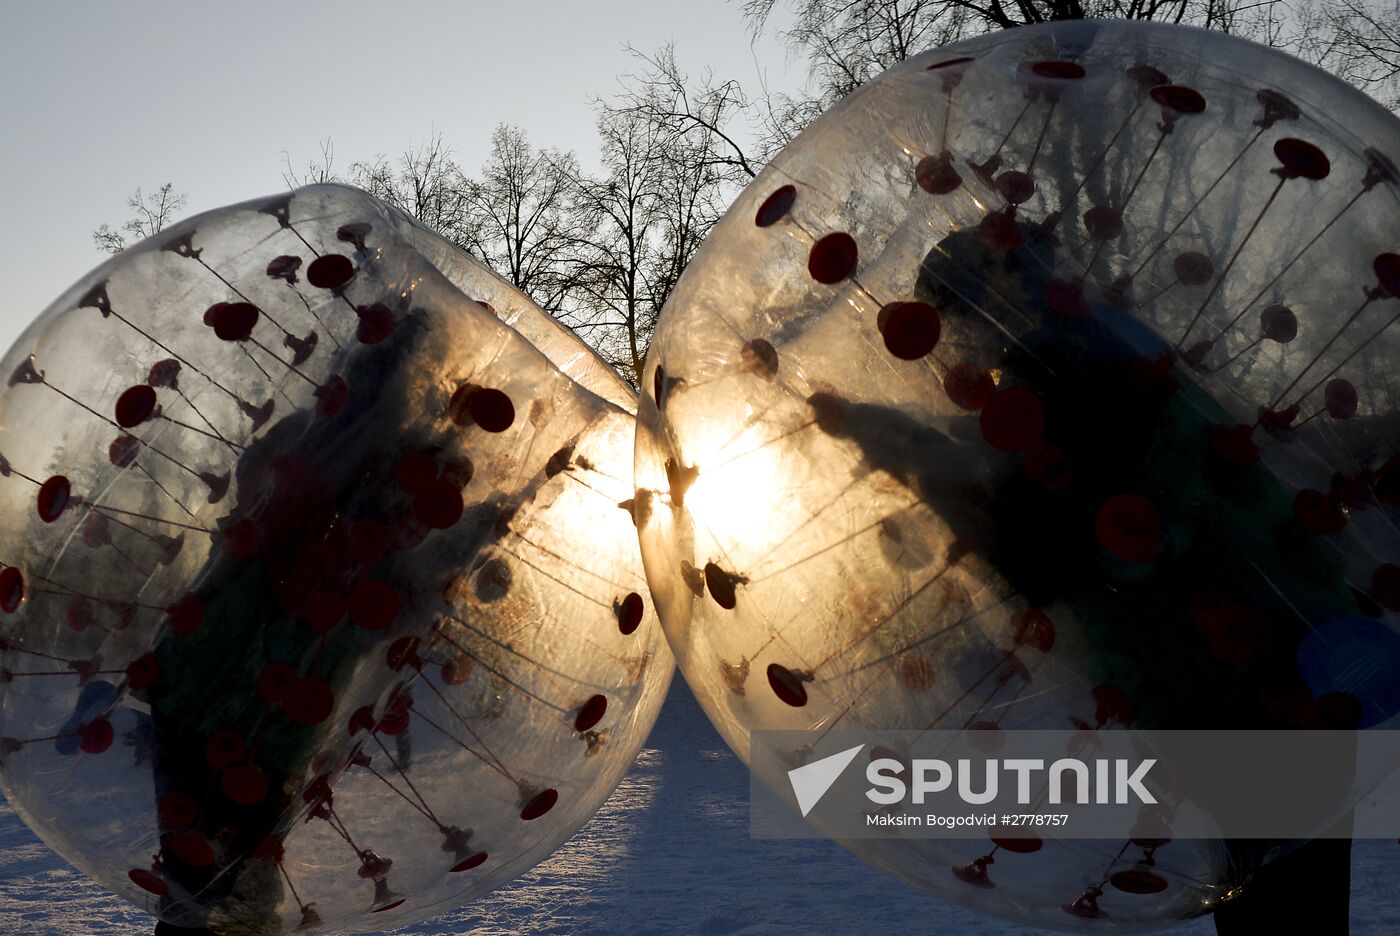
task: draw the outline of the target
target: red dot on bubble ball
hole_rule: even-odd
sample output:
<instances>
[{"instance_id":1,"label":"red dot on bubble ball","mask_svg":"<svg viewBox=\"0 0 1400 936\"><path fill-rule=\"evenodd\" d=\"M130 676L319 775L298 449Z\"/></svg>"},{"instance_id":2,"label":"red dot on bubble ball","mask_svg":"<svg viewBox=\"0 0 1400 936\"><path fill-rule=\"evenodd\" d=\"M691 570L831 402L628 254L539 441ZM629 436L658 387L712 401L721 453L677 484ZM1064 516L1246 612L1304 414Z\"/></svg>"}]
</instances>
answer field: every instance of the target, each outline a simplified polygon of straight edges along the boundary
<instances>
[{"instance_id":1,"label":"red dot on bubble ball","mask_svg":"<svg viewBox=\"0 0 1400 936\"><path fill-rule=\"evenodd\" d=\"M394 622L399 610L399 597L393 586L386 582L378 580L366 579L357 584L350 595L349 604L350 618L357 626L367 630L382 630L387 628Z\"/></svg>"},{"instance_id":2,"label":"red dot on bubble ball","mask_svg":"<svg viewBox=\"0 0 1400 936\"><path fill-rule=\"evenodd\" d=\"M126 467L132 464L141 450L141 445L134 435L128 435L124 433L112 440L112 444L106 447L106 460L117 467Z\"/></svg>"},{"instance_id":3,"label":"red dot on bubble ball","mask_svg":"<svg viewBox=\"0 0 1400 936\"><path fill-rule=\"evenodd\" d=\"M1305 716L1305 722L1310 727L1337 730L1353 730L1358 727L1364 714L1363 706L1355 696L1343 691L1330 691L1316 698Z\"/></svg>"},{"instance_id":4,"label":"red dot on bubble ball","mask_svg":"<svg viewBox=\"0 0 1400 936\"><path fill-rule=\"evenodd\" d=\"M372 730L374 726L373 708L367 705L359 708L352 714L348 722L348 730L351 735L364 731Z\"/></svg>"},{"instance_id":5,"label":"red dot on bubble ball","mask_svg":"<svg viewBox=\"0 0 1400 936\"><path fill-rule=\"evenodd\" d=\"M283 710L287 717L298 724L309 726L319 724L328 718L334 707L334 695L329 686L317 676L307 676L299 679L288 687L282 702Z\"/></svg>"},{"instance_id":6,"label":"red dot on bubble ball","mask_svg":"<svg viewBox=\"0 0 1400 936\"><path fill-rule=\"evenodd\" d=\"M54 522L64 511L70 500L71 492L70 482L65 475L55 475L47 479L40 487L37 496L37 512L42 521L48 523Z\"/></svg>"},{"instance_id":7,"label":"red dot on bubble ball","mask_svg":"<svg viewBox=\"0 0 1400 936\"><path fill-rule=\"evenodd\" d=\"M138 868L129 870L128 876L137 886L150 893L160 897L168 896L170 892L167 884L159 875L147 869Z\"/></svg>"},{"instance_id":8,"label":"red dot on bubble ball","mask_svg":"<svg viewBox=\"0 0 1400 936\"><path fill-rule=\"evenodd\" d=\"M704 580L712 597L719 606L727 610L732 610L736 607L737 599L736 586L742 581L732 574L727 572L714 562L707 562L704 571Z\"/></svg>"},{"instance_id":9,"label":"red dot on bubble ball","mask_svg":"<svg viewBox=\"0 0 1400 936\"><path fill-rule=\"evenodd\" d=\"M1318 535L1330 535L1339 532L1345 527L1347 520L1346 513L1341 504L1327 494L1313 489L1303 489L1296 495L1293 507L1295 517L1307 530Z\"/></svg>"},{"instance_id":10,"label":"red dot on bubble ball","mask_svg":"<svg viewBox=\"0 0 1400 936\"><path fill-rule=\"evenodd\" d=\"M639 593L631 592L616 607L616 614L620 632L625 635L629 635L635 632L640 625L643 617L644 603Z\"/></svg>"},{"instance_id":11,"label":"red dot on bubble ball","mask_svg":"<svg viewBox=\"0 0 1400 936\"><path fill-rule=\"evenodd\" d=\"M206 867L213 864L216 857L213 848L203 836L193 833L183 833L171 837L166 844L168 851L183 863L193 867Z\"/></svg>"},{"instance_id":12,"label":"red dot on bubble ball","mask_svg":"<svg viewBox=\"0 0 1400 936\"><path fill-rule=\"evenodd\" d=\"M309 266L306 274L308 282L319 288L330 289L339 288L349 281L355 272L354 265L348 257L336 254L328 254L315 259Z\"/></svg>"},{"instance_id":13,"label":"red dot on bubble ball","mask_svg":"<svg viewBox=\"0 0 1400 936\"><path fill-rule=\"evenodd\" d=\"M1188 603L1188 617L1193 628L1208 635L1220 632L1248 612L1248 608L1219 589L1209 586L1200 589L1193 594Z\"/></svg>"},{"instance_id":14,"label":"red dot on bubble ball","mask_svg":"<svg viewBox=\"0 0 1400 936\"><path fill-rule=\"evenodd\" d=\"M795 187L791 183L780 187L769 195L760 206L755 215L755 224L761 228L772 226L787 216L795 202L797 194Z\"/></svg>"},{"instance_id":15,"label":"red dot on bubble ball","mask_svg":"<svg viewBox=\"0 0 1400 936\"><path fill-rule=\"evenodd\" d=\"M1101 205L1092 208L1085 212L1083 220L1086 230L1092 239L1102 241L1112 239L1120 235L1123 228L1122 216L1118 210L1106 205Z\"/></svg>"},{"instance_id":16,"label":"red dot on bubble ball","mask_svg":"<svg viewBox=\"0 0 1400 936\"><path fill-rule=\"evenodd\" d=\"M391 736L402 735L410 726L412 710L410 700L406 697L398 697L391 702L384 716L375 728L378 732Z\"/></svg>"},{"instance_id":17,"label":"red dot on bubble ball","mask_svg":"<svg viewBox=\"0 0 1400 936\"><path fill-rule=\"evenodd\" d=\"M252 856L255 860L270 861L279 863L284 859L285 851L282 841L276 835L267 835L262 838L252 852Z\"/></svg>"},{"instance_id":18,"label":"red dot on bubble ball","mask_svg":"<svg viewBox=\"0 0 1400 936\"><path fill-rule=\"evenodd\" d=\"M1264 337L1277 343L1286 344L1292 341L1296 337L1298 330L1298 325L1296 317L1292 310L1282 304L1273 304L1263 310L1260 318L1261 332Z\"/></svg>"},{"instance_id":19,"label":"red dot on bubble ball","mask_svg":"<svg viewBox=\"0 0 1400 936\"><path fill-rule=\"evenodd\" d=\"M1174 259L1173 270L1178 279L1185 285L1202 285L1209 281L1214 275L1214 266L1209 257L1200 252L1188 251L1180 254Z\"/></svg>"},{"instance_id":20,"label":"red dot on bubble ball","mask_svg":"<svg viewBox=\"0 0 1400 936\"><path fill-rule=\"evenodd\" d=\"M767 668L766 674L770 687L778 698L785 703L793 707L802 707L806 705L808 698L802 678L788 668L777 663L772 663Z\"/></svg>"},{"instance_id":21,"label":"red dot on bubble ball","mask_svg":"<svg viewBox=\"0 0 1400 936\"><path fill-rule=\"evenodd\" d=\"M119 396L115 406L115 420L122 429L131 428L144 422L152 416L157 403L156 391L149 385L140 384L128 388Z\"/></svg>"},{"instance_id":22,"label":"red dot on bubble ball","mask_svg":"<svg viewBox=\"0 0 1400 936\"><path fill-rule=\"evenodd\" d=\"M754 338L744 344L741 350L741 357L747 369L766 380L771 380L776 376L780 364L777 351L771 343L761 338Z\"/></svg>"},{"instance_id":23,"label":"red dot on bubble ball","mask_svg":"<svg viewBox=\"0 0 1400 936\"><path fill-rule=\"evenodd\" d=\"M454 421L463 426L469 421L490 432L503 432L513 424L515 416L514 405L505 393L497 389L464 385L455 392L449 408L454 414Z\"/></svg>"},{"instance_id":24,"label":"red dot on bubble ball","mask_svg":"<svg viewBox=\"0 0 1400 936\"><path fill-rule=\"evenodd\" d=\"M438 478L438 466L436 460L430 453L423 451L410 451L401 457L395 473L395 482L400 489L410 494L418 494Z\"/></svg>"},{"instance_id":25,"label":"red dot on bubble ball","mask_svg":"<svg viewBox=\"0 0 1400 936\"><path fill-rule=\"evenodd\" d=\"M82 533L84 543L91 548L96 549L111 543L111 529L104 514L91 512L85 517Z\"/></svg>"},{"instance_id":26,"label":"red dot on bubble ball","mask_svg":"<svg viewBox=\"0 0 1400 936\"><path fill-rule=\"evenodd\" d=\"M883 338L886 349L894 356L903 360L916 360L930 353L938 342L941 332L941 322L937 311L930 305L917 301L901 301L887 304L881 308L877 318L877 324Z\"/></svg>"},{"instance_id":27,"label":"red dot on bubble ball","mask_svg":"<svg viewBox=\"0 0 1400 936\"><path fill-rule=\"evenodd\" d=\"M1060 80L1075 80L1082 79L1086 73L1084 68L1077 63L1060 60L1037 61L1031 65L1032 72L1038 76Z\"/></svg>"},{"instance_id":28,"label":"red dot on bubble ball","mask_svg":"<svg viewBox=\"0 0 1400 936\"><path fill-rule=\"evenodd\" d=\"M1042 435L1045 424L1045 414L1041 403L1034 393L1026 388L1012 387L995 392L983 406L980 417L980 426L984 439L994 448L1009 453L1023 450Z\"/></svg>"},{"instance_id":29,"label":"red dot on bubble ball","mask_svg":"<svg viewBox=\"0 0 1400 936\"><path fill-rule=\"evenodd\" d=\"M210 736L205 748L205 762L216 771L226 769L241 761L246 753L246 745L242 736L237 732L225 729L216 732Z\"/></svg>"},{"instance_id":30,"label":"red dot on bubble ball","mask_svg":"<svg viewBox=\"0 0 1400 936\"><path fill-rule=\"evenodd\" d=\"M1290 98L1275 90L1266 88L1259 90L1256 94L1256 99L1263 107L1265 112L1262 120L1258 125L1266 128L1281 120L1297 120L1301 115L1300 109Z\"/></svg>"},{"instance_id":31,"label":"red dot on bubble ball","mask_svg":"<svg viewBox=\"0 0 1400 936\"><path fill-rule=\"evenodd\" d=\"M1147 895L1159 893L1167 889L1168 883L1165 878L1149 870L1138 868L1115 872L1109 880L1115 888L1126 893L1137 895Z\"/></svg>"},{"instance_id":32,"label":"red dot on bubble ball","mask_svg":"<svg viewBox=\"0 0 1400 936\"><path fill-rule=\"evenodd\" d=\"M1249 465L1258 461L1261 454L1259 449L1252 440L1254 427L1246 424L1227 425L1219 425L1212 427L1210 439L1212 448L1216 455L1228 463L1238 465Z\"/></svg>"},{"instance_id":33,"label":"red dot on bubble ball","mask_svg":"<svg viewBox=\"0 0 1400 936\"><path fill-rule=\"evenodd\" d=\"M951 156L947 153L936 155L929 155L922 158L915 168L915 179L920 188L931 194L938 195L950 194L961 186L962 178L953 165Z\"/></svg>"},{"instance_id":34,"label":"red dot on bubble ball","mask_svg":"<svg viewBox=\"0 0 1400 936\"><path fill-rule=\"evenodd\" d=\"M250 303L241 302L237 303L220 303L210 308L205 318L213 327L217 337L225 341L236 342L245 340L250 336L260 316L258 308Z\"/></svg>"},{"instance_id":35,"label":"red dot on bubble ball","mask_svg":"<svg viewBox=\"0 0 1400 936\"><path fill-rule=\"evenodd\" d=\"M1400 296L1400 254L1384 253L1377 256L1373 262L1373 270L1377 276L1382 290L1390 296Z\"/></svg>"},{"instance_id":36,"label":"red dot on bubble ball","mask_svg":"<svg viewBox=\"0 0 1400 936\"><path fill-rule=\"evenodd\" d=\"M556 805L558 798L558 792L551 787L535 795L521 808L520 819L527 821L537 819L549 812Z\"/></svg>"},{"instance_id":37,"label":"red dot on bubble ball","mask_svg":"<svg viewBox=\"0 0 1400 936\"><path fill-rule=\"evenodd\" d=\"M574 727L577 732L584 732L590 730L600 722L606 713L607 705L607 700L605 696L598 694L588 699L580 709L575 718Z\"/></svg>"},{"instance_id":38,"label":"red dot on bubble ball","mask_svg":"<svg viewBox=\"0 0 1400 936\"><path fill-rule=\"evenodd\" d=\"M1274 143L1274 153L1282 165L1287 177L1300 177L1313 181L1320 180L1327 177L1330 172L1330 162L1321 149L1311 143L1295 138L1283 138Z\"/></svg>"},{"instance_id":39,"label":"red dot on bubble ball","mask_svg":"<svg viewBox=\"0 0 1400 936\"><path fill-rule=\"evenodd\" d=\"M192 797L185 793L177 791L172 791L161 796L157 802L157 817L161 829L174 829L187 828L194 825L198 816L198 805Z\"/></svg>"},{"instance_id":40,"label":"red dot on bubble ball","mask_svg":"<svg viewBox=\"0 0 1400 936\"><path fill-rule=\"evenodd\" d=\"M853 237L845 232L835 232L824 236L812 246L808 260L808 271L810 276L819 283L829 285L837 283L849 277L857 267L859 253L857 245Z\"/></svg>"},{"instance_id":41,"label":"red dot on bubble ball","mask_svg":"<svg viewBox=\"0 0 1400 936\"><path fill-rule=\"evenodd\" d=\"M190 593L183 596L175 602L167 607L168 622L174 632L181 635L187 635L194 632L202 624L205 614L205 607L199 596Z\"/></svg>"},{"instance_id":42,"label":"red dot on bubble ball","mask_svg":"<svg viewBox=\"0 0 1400 936\"><path fill-rule=\"evenodd\" d=\"M1350 418L1356 414L1359 402L1357 391L1351 382L1343 378L1338 378L1329 382L1325 388L1324 397L1326 410L1334 419L1345 420Z\"/></svg>"},{"instance_id":43,"label":"red dot on bubble ball","mask_svg":"<svg viewBox=\"0 0 1400 936\"><path fill-rule=\"evenodd\" d=\"M484 852L477 852L454 865L449 869L449 873L459 873L482 865L488 859L488 853Z\"/></svg>"},{"instance_id":44,"label":"red dot on bubble ball","mask_svg":"<svg viewBox=\"0 0 1400 936\"><path fill-rule=\"evenodd\" d=\"M1125 692L1116 686L1106 684L1095 687L1091 692L1095 705L1095 719L1100 726L1115 722L1125 726L1130 726L1134 719L1135 710L1132 702Z\"/></svg>"},{"instance_id":45,"label":"red dot on bubble ball","mask_svg":"<svg viewBox=\"0 0 1400 936\"><path fill-rule=\"evenodd\" d=\"M361 344L372 345L382 341L392 332L395 320L391 311L381 303L375 303L369 306L358 306L355 310L359 320L356 332L356 338Z\"/></svg>"},{"instance_id":46,"label":"red dot on bubble ball","mask_svg":"<svg viewBox=\"0 0 1400 936\"><path fill-rule=\"evenodd\" d=\"M296 274L302 265L302 258L291 255L281 255L270 261L265 269L265 274L270 278L283 280L293 285L296 281Z\"/></svg>"},{"instance_id":47,"label":"red dot on bubble ball","mask_svg":"<svg viewBox=\"0 0 1400 936\"><path fill-rule=\"evenodd\" d=\"M301 610L302 616L309 627L318 633L325 634L333 630L347 614L349 603L346 597L337 592L317 589L310 594Z\"/></svg>"},{"instance_id":48,"label":"red dot on bubble ball","mask_svg":"<svg viewBox=\"0 0 1400 936\"><path fill-rule=\"evenodd\" d=\"M996 390L995 382L987 372L971 364L965 362L954 365L944 379L943 387L950 400L957 406L965 410L976 411L981 409Z\"/></svg>"},{"instance_id":49,"label":"red dot on bubble ball","mask_svg":"<svg viewBox=\"0 0 1400 936\"><path fill-rule=\"evenodd\" d=\"M221 775L220 782L220 789L227 798L238 805L249 806L257 805L265 800L268 792L268 782L262 771L250 764L232 768Z\"/></svg>"},{"instance_id":50,"label":"red dot on bubble ball","mask_svg":"<svg viewBox=\"0 0 1400 936\"><path fill-rule=\"evenodd\" d=\"M1149 93L1153 100L1165 109L1181 114L1200 114L1206 109L1206 101L1200 93L1189 87L1168 84L1153 88Z\"/></svg>"},{"instance_id":51,"label":"red dot on bubble ball","mask_svg":"<svg viewBox=\"0 0 1400 936\"><path fill-rule=\"evenodd\" d=\"M445 479L437 479L416 495L413 507L415 517L431 529L448 529L460 519L464 509L464 505L460 487Z\"/></svg>"},{"instance_id":52,"label":"red dot on bubble ball","mask_svg":"<svg viewBox=\"0 0 1400 936\"><path fill-rule=\"evenodd\" d=\"M155 683L159 673L159 665L153 653L148 652L133 660L126 668L125 673L129 688L134 691L140 692L150 688Z\"/></svg>"},{"instance_id":53,"label":"red dot on bubble ball","mask_svg":"<svg viewBox=\"0 0 1400 936\"><path fill-rule=\"evenodd\" d=\"M1160 548L1163 529L1160 515L1152 502L1138 495L1123 494L1107 499L1099 509L1095 523L1095 530L1098 540L1105 550L1123 561L1136 564L1147 563L1156 558Z\"/></svg>"},{"instance_id":54,"label":"red dot on bubble ball","mask_svg":"<svg viewBox=\"0 0 1400 936\"><path fill-rule=\"evenodd\" d=\"M1003 850L1019 854L1030 854L1041 850L1043 842L1039 837L1029 833L1023 836L994 836L990 838L993 843Z\"/></svg>"},{"instance_id":55,"label":"red dot on bubble ball","mask_svg":"<svg viewBox=\"0 0 1400 936\"><path fill-rule=\"evenodd\" d=\"M274 660L267 663L260 672L255 683L255 688L259 696L270 706L282 702L290 685L299 678L295 669L286 661Z\"/></svg>"},{"instance_id":56,"label":"red dot on bubble ball","mask_svg":"<svg viewBox=\"0 0 1400 936\"><path fill-rule=\"evenodd\" d=\"M24 583L23 576L19 569L12 565L0 571L0 609L7 613L12 613L17 610L24 597Z\"/></svg>"},{"instance_id":57,"label":"red dot on bubble ball","mask_svg":"<svg viewBox=\"0 0 1400 936\"><path fill-rule=\"evenodd\" d=\"M92 603L85 598L79 597L73 597L68 604L66 614L66 622L69 628L77 632L82 632L94 622L95 613Z\"/></svg>"},{"instance_id":58,"label":"red dot on bubble ball","mask_svg":"<svg viewBox=\"0 0 1400 936\"><path fill-rule=\"evenodd\" d=\"M87 754L100 754L106 751L114 741L114 728L106 717L99 717L80 726L78 731L81 749Z\"/></svg>"},{"instance_id":59,"label":"red dot on bubble ball","mask_svg":"<svg viewBox=\"0 0 1400 936\"><path fill-rule=\"evenodd\" d=\"M386 651L386 661L389 667L396 671L402 669L404 666L421 662L417 652L420 641L418 637L410 635L395 640Z\"/></svg>"},{"instance_id":60,"label":"red dot on bubble ball","mask_svg":"<svg viewBox=\"0 0 1400 936\"><path fill-rule=\"evenodd\" d=\"M1009 170L1000 174L995 181L997 189L1008 203L1016 205L1022 204L1029 200L1034 195L1036 188L1035 183L1029 174L1018 170Z\"/></svg>"},{"instance_id":61,"label":"red dot on bubble ball","mask_svg":"<svg viewBox=\"0 0 1400 936\"><path fill-rule=\"evenodd\" d=\"M464 654L459 654L445 661L441 665L440 677L445 684L452 685L459 685L465 682L470 678L474 665L472 658Z\"/></svg>"}]
</instances>

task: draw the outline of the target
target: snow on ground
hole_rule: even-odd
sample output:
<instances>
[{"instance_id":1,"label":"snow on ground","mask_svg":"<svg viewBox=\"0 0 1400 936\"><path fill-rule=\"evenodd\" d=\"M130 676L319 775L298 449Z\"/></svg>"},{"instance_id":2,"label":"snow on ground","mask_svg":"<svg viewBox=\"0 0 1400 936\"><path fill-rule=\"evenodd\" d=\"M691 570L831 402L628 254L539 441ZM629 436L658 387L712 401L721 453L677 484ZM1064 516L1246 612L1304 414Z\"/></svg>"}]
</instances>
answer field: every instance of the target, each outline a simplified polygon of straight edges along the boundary
<instances>
[{"instance_id":1,"label":"snow on ground","mask_svg":"<svg viewBox=\"0 0 1400 936\"><path fill-rule=\"evenodd\" d=\"M598 815L556 853L521 879L462 910L395 932L417 936L576 936L635 936L663 934L694 936L780 936L909 932L938 936L1030 936L1043 932L979 916L909 888L825 841L751 840L747 826L747 774L709 725L682 681L675 681L655 732L632 771ZM8 806L0 800L0 933L66 936L150 934L152 919L89 881L37 841ZM1400 848L1382 841L1356 845L1352 910L1354 936L1381 936L1400 932ZM1171 931L1179 936L1207 936L1215 931L1207 919Z\"/></svg>"}]
</instances>

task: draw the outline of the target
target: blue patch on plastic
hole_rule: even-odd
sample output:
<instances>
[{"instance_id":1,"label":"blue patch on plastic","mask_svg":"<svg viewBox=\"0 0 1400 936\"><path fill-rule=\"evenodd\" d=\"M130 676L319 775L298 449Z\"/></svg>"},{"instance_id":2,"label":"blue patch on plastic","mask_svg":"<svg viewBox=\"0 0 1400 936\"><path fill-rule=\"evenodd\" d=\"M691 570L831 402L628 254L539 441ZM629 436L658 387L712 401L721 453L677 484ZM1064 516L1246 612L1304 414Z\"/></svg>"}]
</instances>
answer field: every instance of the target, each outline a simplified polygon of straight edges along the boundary
<instances>
[{"instance_id":1,"label":"blue patch on plastic","mask_svg":"<svg viewBox=\"0 0 1400 936\"><path fill-rule=\"evenodd\" d=\"M105 680L98 680L89 683L82 688L72 715L59 731L59 736L54 740L55 748L60 755L71 756L78 753L81 739L76 735L80 726L100 716L107 714L120 698L120 693L115 685Z\"/></svg>"},{"instance_id":2,"label":"blue patch on plastic","mask_svg":"<svg viewBox=\"0 0 1400 936\"><path fill-rule=\"evenodd\" d=\"M1356 616L1334 619L1316 628L1304 638L1298 649L1297 660L1300 673L1315 697L1331 692L1345 692L1354 697L1363 708L1360 728L1367 728L1385 721L1400 712L1400 636L1378 620Z\"/></svg>"}]
</instances>

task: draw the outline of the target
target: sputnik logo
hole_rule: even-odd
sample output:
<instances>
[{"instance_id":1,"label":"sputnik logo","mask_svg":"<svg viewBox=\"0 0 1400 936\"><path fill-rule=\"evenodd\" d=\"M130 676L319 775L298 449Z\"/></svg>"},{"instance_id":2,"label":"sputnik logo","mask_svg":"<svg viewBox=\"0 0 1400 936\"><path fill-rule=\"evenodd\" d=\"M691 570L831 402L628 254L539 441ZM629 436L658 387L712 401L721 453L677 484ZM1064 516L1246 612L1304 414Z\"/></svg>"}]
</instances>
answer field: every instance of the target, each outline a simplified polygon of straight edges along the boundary
<instances>
[{"instance_id":1,"label":"sputnik logo","mask_svg":"<svg viewBox=\"0 0 1400 936\"><path fill-rule=\"evenodd\" d=\"M865 746L862 744L788 771L788 776L802 816L806 817Z\"/></svg>"}]
</instances>

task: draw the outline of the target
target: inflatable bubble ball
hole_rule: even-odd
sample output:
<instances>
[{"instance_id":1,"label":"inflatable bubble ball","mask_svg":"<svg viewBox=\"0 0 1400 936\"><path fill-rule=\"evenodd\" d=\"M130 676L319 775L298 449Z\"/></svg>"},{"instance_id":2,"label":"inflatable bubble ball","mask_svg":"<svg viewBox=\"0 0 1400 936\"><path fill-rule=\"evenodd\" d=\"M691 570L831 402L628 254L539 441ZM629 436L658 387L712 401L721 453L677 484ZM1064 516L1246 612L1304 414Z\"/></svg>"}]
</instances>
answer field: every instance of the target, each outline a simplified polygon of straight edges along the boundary
<instances>
[{"instance_id":1,"label":"inflatable bubble ball","mask_svg":"<svg viewBox=\"0 0 1400 936\"><path fill-rule=\"evenodd\" d=\"M648 581L680 668L726 741L745 758L752 729L948 729L981 732L991 750L1011 731L1391 726L1400 707L1400 379L1399 125L1388 111L1338 80L1281 53L1215 32L1131 22L1073 22L1018 28L918 55L855 91L789 144L739 198L689 267L662 315L647 363L639 417L636 506ZM1172 840L1167 831L1115 841L876 839L846 846L914 885L992 913L1069 931L1149 927L1213 910L1274 852L1249 843Z\"/></svg>"}]
</instances>

